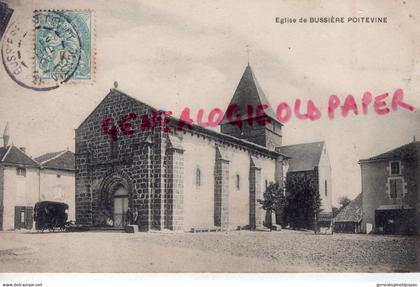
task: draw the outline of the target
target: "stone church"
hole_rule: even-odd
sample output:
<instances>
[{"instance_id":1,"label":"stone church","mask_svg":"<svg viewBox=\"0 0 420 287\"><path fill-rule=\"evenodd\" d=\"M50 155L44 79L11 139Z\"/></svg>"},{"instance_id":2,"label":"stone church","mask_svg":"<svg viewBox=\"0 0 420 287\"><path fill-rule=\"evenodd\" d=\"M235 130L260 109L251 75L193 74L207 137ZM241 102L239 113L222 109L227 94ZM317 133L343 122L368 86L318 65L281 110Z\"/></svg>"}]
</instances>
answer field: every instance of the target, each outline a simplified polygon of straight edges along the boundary
<instances>
[{"instance_id":1,"label":"stone church","mask_svg":"<svg viewBox=\"0 0 420 287\"><path fill-rule=\"evenodd\" d=\"M76 223L97 226L105 226L122 227L127 224L137 225L140 231L161 230L189 231L194 230L251 228L256 230L264 225L265 213L258 202L270 181L282 183L285 176L284 163L289 157L281 152L282 140L282 127L259 85L251 68L248 63L229 106L235 105L241 116L234 118L236 122L225 116L220 123L220 133L194 124L178 129L181 120L173 117L166 117L165 124L171 129L165 130L158 126L147 129L139 129L139 119L132 120L132 128L137 130L128 136L123 136L116 139L103 132L103 121L105 117L116 124L121 120L121 114L150 115L158 113L158 110L116 89L112 89L109 93L76 130ZM246 110L250 106L255 107L267 105L263 112L253 116ZM263 126L254 122L264 120Z\"/></svg>"}]
</instances>

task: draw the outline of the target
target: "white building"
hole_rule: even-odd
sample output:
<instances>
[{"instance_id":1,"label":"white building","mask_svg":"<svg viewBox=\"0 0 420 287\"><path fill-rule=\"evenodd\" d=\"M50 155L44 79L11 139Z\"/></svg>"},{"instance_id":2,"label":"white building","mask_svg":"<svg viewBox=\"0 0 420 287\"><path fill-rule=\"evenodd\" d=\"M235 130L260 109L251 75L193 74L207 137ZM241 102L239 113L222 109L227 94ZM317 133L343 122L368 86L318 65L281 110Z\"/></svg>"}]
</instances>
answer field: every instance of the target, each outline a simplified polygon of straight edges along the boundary
<instances>
[{"instance_id":1,"label":"white building","mask_svg":"<svg viewBox=\"0 0 420 287\"><path fill-rule=\"evenodd\" d=\"M75 216L75 203L74 154L70 151L64 151L46 154L34 159L27 155L24 148L18 148L12 144L8 146L8 127L6 126L3 138L4 142L4 146L0 148L0 230L27 229L32 229L33 225L33 210L34 206L37 202L46 200L53 201L64 202L69 205L69 220L74 220Z\"/></svg>"}]
</instances>

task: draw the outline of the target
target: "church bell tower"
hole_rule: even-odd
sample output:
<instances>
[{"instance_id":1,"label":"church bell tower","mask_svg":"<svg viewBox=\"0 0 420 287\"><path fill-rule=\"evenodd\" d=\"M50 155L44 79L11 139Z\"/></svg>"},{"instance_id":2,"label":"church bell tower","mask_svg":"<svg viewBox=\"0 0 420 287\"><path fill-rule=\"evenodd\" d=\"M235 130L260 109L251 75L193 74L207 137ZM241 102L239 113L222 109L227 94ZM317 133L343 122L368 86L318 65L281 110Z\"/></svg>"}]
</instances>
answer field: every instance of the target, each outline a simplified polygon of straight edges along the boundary
<instances>
[{"instance_id":1,"label":"church bell tower","mask_svg":"<svg viewBox=\"0 0 420 287\"><path fill-rule=\"evenodd\" d=\"M277 119L274 112L258 82L253 72L251 67L248 63L229 105L225 112L224 117L220 124L222 133L246 140L273 150L277 147L280 147L282 143L282 125Z\"/></svg>"}]
</instances>

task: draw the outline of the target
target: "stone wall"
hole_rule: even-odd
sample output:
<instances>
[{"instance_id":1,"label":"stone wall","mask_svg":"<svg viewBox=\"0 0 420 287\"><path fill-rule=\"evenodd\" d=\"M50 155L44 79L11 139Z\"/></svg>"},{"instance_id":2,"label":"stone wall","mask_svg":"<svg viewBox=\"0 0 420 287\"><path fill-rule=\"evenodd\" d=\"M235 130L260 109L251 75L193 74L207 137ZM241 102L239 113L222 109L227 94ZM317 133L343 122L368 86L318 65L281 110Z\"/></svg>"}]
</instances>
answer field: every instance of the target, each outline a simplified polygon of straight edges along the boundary
<instances>
[{"instance_id":1,"label":"stone wall","mask_svg":"<svg viewBox=\"0 0 420 287\"><path fill-rule=\"evenodd\" d=\"M243 146L236 146L226 141L204 137L195 133L186 131L182 136L182 144L184 151L184 230L215 227L221 225L221 205L227 202L228 229L249 226L250 197L250 156L257 158L261 168L258 184L258 199L262 198L262 193L265 187L265 181L270 182L276 181L276 159L249 149ZM201 169L202 179L202 185L198 187L195 183L195 173L197 168ZM222 194L227 196L226 200L222 199L221 187L224 182L227 192ZM256 197L254 206L259 212L263 213ZM222 166L224 166L226 180L218 180L222 177L221 173ZM219 158L223 158L226 162L222 164ZM239 176L239 189L237 185L237 176ZM213 219L216 213L216 223ZM215 155L219 152L219 157Z\"/></svg>"},{"instance_id":2,"label":"stone wall","mask_svg":"<svg viewBox=\"0 0 420 287\"><path fill-rule=\"evenodd\" d=\"M178 231L183 230L184 224L184 216L183 212L184 206L184 190L183 177L184 173L183 150L175 147L171 147L167 149L165 157L165 200L164 204L165 208L165 228L168 229Z\"/></svg>"},{"instance_id":3,"label":"stone wall","mask_svg":"<svg viewBox=\"0 0 420 287\"><path fill-rule=\"evenodd\" d=\"M261 211L258 205L260 204L256 201L261 197L262 190L261 192L261 168L255 163L251 161L249 176L250 187L249 194L249 225L252 230L262 227L262 218Z\"/></svg>"},{"instance_id":4,"label":"stone wall","mask_svg":"<svg viewBox=\"0 0 420 287\"><path fill-rule=\"evenodd\" d=\"M251 155L262 160L262 174L266 180L274 181L277 155L262 148L255 148L210 131L204 131L199 128L163 131L158 127L149 130L139 129L139 118L132 121L135 134L128 136L120 135L115 142L109 135L102 132L102 122L105 117L111 117L114 124L118 124L121 115L132 114L150 116L154 109L116 90L112 90L109 94L76 131L76 221L83 224L104 225L113 215L113 187L117 184L121 184L127 188L129 196L129 208L138 210L138 218L136 223L142 231L154 229L184 230L188 231L192 228L211 228L219 225L224 228L249 225L249 172ZM241 173L241 190L237 191L232 178ZM199 168L201 173L201 185L196 185L196 172ZM223 155L217 159L216 154L216 147L220 147ZM264 183L259 179L256 189L262 191ZM232 212L233 220L229 220Z\"/></svg>"},{"instance_id":5,"label":"stone wall","mask_svg":"<svg viewBox=\"0 0 420 287\"><path fill-rule=\"evenodd\" d=\"M215 178L214 183L215 183L214 190L214 225L220 227L227 229L229 225L229 161L222 153L219 148L216 147L216 155L215 162L216 160L214 175Z\"/></svg>"},{"instance_id":6,"label":"stone wall","mask_svg":"<svg viewBox=\"0 0 420 287\"><path fill-rule=\"evenodd\" d=\"M274 121L271 123L267 123L263 125L258 124L255 119L254 119L251 125L248 121L242 121L242 125L240 129L237 125L232 123L228 123L221 125L221 132L238 138L244 139L257 144L268 148L273 150L277 147L281 147L282 141L281 124Z\"/></svg>"},{"instance_id":7,"label":"stone wall","mask_svg":"<svg viewBox=\"0 0 420 287\"><path fill-rule=\"evenodd\" d=\"M121 115L133 113L139 117L135 122L139 123L141 116L146 115L151 119L151 113L155 110L116 90L111 90L111 92L81 125L76 131L76 221L82 224L105 225L107 217L112 219L113 209L109 201L112 196L107 189L117 181L126 182L129 189L129 207L138 210L138 225L141 230L161 229L160 211L162 196L161 174L163 174L163 160L161 150L161 132L159 128L151 129L141 128L139 124L133 125L134 134L130 136L120 135L116 141L112 140L110 135L102 132L102 123L105 117L111 117L114 124L118 124ZM155 211L152 215L151 210Z\"/></svg>"}]
</instances>

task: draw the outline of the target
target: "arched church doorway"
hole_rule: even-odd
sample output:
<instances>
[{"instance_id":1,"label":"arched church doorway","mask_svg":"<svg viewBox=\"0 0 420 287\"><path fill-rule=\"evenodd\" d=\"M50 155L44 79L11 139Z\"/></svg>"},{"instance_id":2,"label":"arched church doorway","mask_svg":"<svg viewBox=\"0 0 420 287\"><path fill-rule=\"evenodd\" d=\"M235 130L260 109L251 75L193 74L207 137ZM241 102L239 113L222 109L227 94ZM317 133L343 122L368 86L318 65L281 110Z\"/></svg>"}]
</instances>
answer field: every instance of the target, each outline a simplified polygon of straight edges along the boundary
<instances>
[{"instance_id":1,"label":"arched church doorway","mask_svg":"<svg viewBox=\"0 0 420 287\"><path fill-rule=\"evenodd\" d=\"M113 198L113 215L114 227L122 227L129 223L125 221L127 221L128 201L128 192L126 188L121 184L121 185L116 186Z\"/></svg>"}]
</instances>

